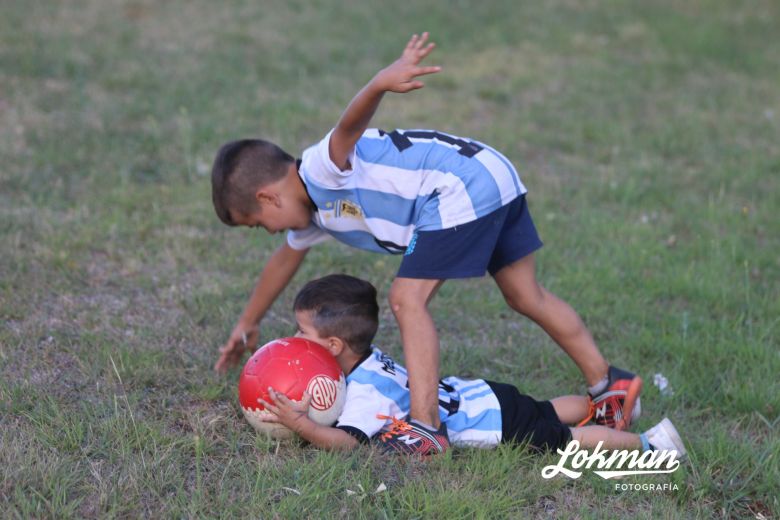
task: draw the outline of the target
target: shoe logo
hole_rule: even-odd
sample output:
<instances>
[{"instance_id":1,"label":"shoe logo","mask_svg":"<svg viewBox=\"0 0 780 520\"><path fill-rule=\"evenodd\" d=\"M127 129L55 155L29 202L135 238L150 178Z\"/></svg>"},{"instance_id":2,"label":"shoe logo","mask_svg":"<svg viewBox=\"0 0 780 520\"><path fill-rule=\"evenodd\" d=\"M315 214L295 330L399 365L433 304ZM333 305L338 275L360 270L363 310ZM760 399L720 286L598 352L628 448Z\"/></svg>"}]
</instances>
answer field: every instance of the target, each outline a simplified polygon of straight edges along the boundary
<instances>
[{"instance_id":1,"label":"shoe logo","mask_svg":"<svg viewBox=\"0 0 780 520\"><path fill-rule=\"evenodd\" d=\"M417 437L418 438L412 438L409 434L398 437L398 440L402 441L407 445L413 445L421 441L421 438Z\"/></svg>"},{"instance_id":2,"label":"shoe logo","mask_svg":"<svg viewBox=\"0 0 780 520\"><path fill-rule=\"evenodd\" d=\"M597 419L606 417L607 404L606 403L600 408L596 408L595 413L595 418Z\"/></svg>"},{"instance_id":3,"label":"shoe logo","mask_svg":"<svg viewBox=\"0 0 780 520\"><path fill-rule=\"evenodd\" d=\"M672 473L678 469L680 465L677 450L659 450L642 452L638 450L602 450L603 442L599 442L594 451L581 450L579 441L573 440L568 443L564 450L558 449L557 453L561 455L558 464L545 466L541 472L543 478L550 479L561 473L572 479L577 479L582 475L581 468L595 468L594 473L604 479L609 479L629 475L638 475ZM566 467L567 462L570 467Z\"/></svg>"}]
</instances>

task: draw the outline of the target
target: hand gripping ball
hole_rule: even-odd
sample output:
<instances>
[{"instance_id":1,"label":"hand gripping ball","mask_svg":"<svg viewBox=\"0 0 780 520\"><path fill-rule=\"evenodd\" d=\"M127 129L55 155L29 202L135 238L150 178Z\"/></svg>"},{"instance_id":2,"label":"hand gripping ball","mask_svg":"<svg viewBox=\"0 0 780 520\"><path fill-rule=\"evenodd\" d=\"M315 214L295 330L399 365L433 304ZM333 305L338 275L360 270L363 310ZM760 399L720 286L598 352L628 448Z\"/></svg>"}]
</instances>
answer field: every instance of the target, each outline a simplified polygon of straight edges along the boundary
<instances>
[{"instance_id":1,"label":"hand gripping ball","mask_svg":"<svg viewBox=\"0 0 780 520\"><path fill-rule=\"evenodd\" d=\"M335 358L322 346L306 339L292 337L273 340L257 350L247 362L240 376L239 383L239 400L245 417L256 430L278 438L290 438L293 432L279 423L266 422L262 419L273 415L257 402L258 397L271 402L267 389L271 386L276 392L285 394L289 399L300 401L305 390L313 397L307 415L314 421L322 425L330 426L335 423L343 408L346 396L346 380Z\"/></svg>"}]
</instances>

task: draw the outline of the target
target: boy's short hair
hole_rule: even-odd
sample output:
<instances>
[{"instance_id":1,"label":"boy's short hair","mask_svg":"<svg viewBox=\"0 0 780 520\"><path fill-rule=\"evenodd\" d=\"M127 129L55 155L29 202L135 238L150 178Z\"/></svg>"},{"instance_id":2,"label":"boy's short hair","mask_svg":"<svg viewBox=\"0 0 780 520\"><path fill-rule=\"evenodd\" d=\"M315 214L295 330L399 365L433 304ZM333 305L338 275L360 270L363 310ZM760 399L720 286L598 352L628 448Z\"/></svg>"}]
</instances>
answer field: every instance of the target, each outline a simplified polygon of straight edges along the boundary
<instances>
[{"instance_id":1,"label":"boy's short hair","mask_svg":"<svg viewBox=\"0 0 780 520\"><path fill-rule=\"evenodd\" d=\"M334 274L310 281L300 291L295 298L294 311L312 311L313 326L321 337L336 337L343 340L358 355L364 354L370 350L372 342L378 328L378 316L377 291L371 283L348 275Z\"/></svg>"},{"instance_id":2,"label":"boy's short hair","mask_svg":"<svg viewBox=\"0 0 780 520\"><path fill-rule=\"evenodd\" d=\"M286 175L290 164L294 162L294 158L275 144L259 139L245 139L226 143L219 150L213 164L211 176L212 184L212 199L217 215L223 223L232 226L236 225L230 211L236 211L246 215L257 208L255 194L257 189L280 179Z\"/></svg>"}]
</instances>

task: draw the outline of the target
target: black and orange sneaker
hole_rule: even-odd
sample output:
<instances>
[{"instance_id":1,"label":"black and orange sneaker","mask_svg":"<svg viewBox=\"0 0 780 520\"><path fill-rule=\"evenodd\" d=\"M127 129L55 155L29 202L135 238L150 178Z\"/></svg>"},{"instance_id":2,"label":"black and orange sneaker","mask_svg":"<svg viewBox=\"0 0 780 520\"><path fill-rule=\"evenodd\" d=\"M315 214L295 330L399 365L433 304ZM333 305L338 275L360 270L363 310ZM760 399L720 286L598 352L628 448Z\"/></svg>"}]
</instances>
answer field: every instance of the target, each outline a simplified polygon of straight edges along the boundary
<instances>
[{"instance_id":1,"label":"black and orange sneaker","mask_svg":"<svg viewBox=\"0 0 780 520\"><path fill-rule=\"evenodd\" d=\"M449 447L446 425L442 422L438 430L432 430L414 421L398 419L392 416L376 415L380 419L391 419L391 423L382 428L375 438L382 450L386 453L427 456L446 452Z\"/></svg>"},{"instance_id":2,"label":"black and orange sneaker","mask_svg":"<svg viewBox=\"0 0 780 520\"><path fill-rule=\"evenodd\" d=\"M608 372L608 378L609 382L607 388L596 396L589 395L590 405L589 415L579 425L583 425L592 419L597 424L620 430L626 430L632 422L639 418L641 414L641 408L640 395L643 384L641 377L627 371L610 366Z\"/></svg>"}]
</instances>

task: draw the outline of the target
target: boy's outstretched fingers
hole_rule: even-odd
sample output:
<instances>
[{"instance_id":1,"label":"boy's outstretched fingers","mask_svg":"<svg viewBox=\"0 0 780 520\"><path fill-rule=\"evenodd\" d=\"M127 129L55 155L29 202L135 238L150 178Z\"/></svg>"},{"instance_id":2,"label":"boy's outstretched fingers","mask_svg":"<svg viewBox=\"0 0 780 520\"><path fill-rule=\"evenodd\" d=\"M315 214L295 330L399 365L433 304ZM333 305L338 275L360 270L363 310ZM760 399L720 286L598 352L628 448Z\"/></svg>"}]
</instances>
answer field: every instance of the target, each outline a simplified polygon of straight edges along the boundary
<instances>
[{"instance_id":1,"label":"boy's outstretched fingers","mask_svg":"<svg viewBox=\"0 0 780 520\"><path fill-rule=\"evenodd\" d=\"M435 48L435 44L427 43L428 33L426 32L421 36L413 35L397 60L379 72L372 81L373 85L383 91L389 91L399 93L404 93L424 87L423 82L414 79L419 76L436 73L442 70L440 66L419 66L420 62Z\"/></svg>"},{"instance_id":2,"label":"boy's outstretched fingers","mask_svg":"<svg viewBox=\"0 0 780 520\"><path fill-rule=\"evenodd\" d=\"M412 36L402 54L402 58L409 59L415 65L433 51L436 46L433 42L426 44L430 33L424 32L420 38L416 34ZM437 69L440 67L424 67L427 69Z\"/></svg>"},{"instance_id":3,"label":"boy's outstretched fingers","mask_svg":"<svg viewBox=\"0 0 780 520\"><path fill-rule=\"evenodd\" d=\"M214 370L219 373L223 374L230 368L237 365L240 361L244 351L245 350L243 346L239 347L236 343L227 342L229 343L219 349L220 357L214 367Z\"/></svg>"},{"instance_id":4,"label":"boy's outstretched fingers","mask_svg":"<svg viewBox=\"0 0 780 520\"><path fill-rule=\"evenodd\" d=\"M259 337L259 330L256 326L240 323L234 327L227 342L219 350L220 356L214 367L215 372L223 374L229 369L238 365L241 361L245 352L248 351L251 353L255 351Z\"/></svg>"},{"instance_id":5,"label":"boy's outstretched fingers","mask_svg":"<svg viewBox=\"0 0 780 520\"><path fill-rule=\"evenodd\" d=\"M268 411L275 415L274 417L265 419L267 423L268 422L277 422L279 421L278 417L279 411L278 407L268 402L261 398L258 398L257 401L260 404Z\"/></svg>"},{"instance_id":6,"label":"boy's outstretched fingers","mask_svg":"<svg viewBox=\"0 0 780 520\"><path fill-rule=\"evenodd\" d=\"M420 36L417 34L413 34L410 39L406 46L406 51L411 51L420 48L424 42L428 39L429 33L425 32Z\"/></svg>"},{"instance_id":7,"label":"boy's outstretched fingers","mask_svg":"<svg viewBox=\"0 0 780 520\"><path fill-rule=\"evenodd\" d=\"M304 391L303 395L302 393L302 398L300 402L301 407L305 410L309 410L308 409L311 403L312 397L308 392Z\"/></svg>"},{"instance_id":8,"label":"boy's outstretched fingers","mask_svg":"<svg viewBox=\"0 0 780 520\"><path fill-rule=\"evenodd\" d=\"M300 401L295 401L286 396L285 394L276 392L273 388L269 387L268 391L271 398L278 406L287 407L300 411L301 410L307 410L311 402L311 395L306 392L304 392Z\"/></svg>"},{"instance_id":9,"label":"boy's outstretched fingers","mask_svg":"<svg viewBox=\"0 0 780 520\"><path fill-rule=\"evenodd\" d=\"M407 45L407 49L421 49L425 44L429 37L429 32L425 31L421 35L413 34L409 41ZM432 43L428 45L433 45Z\"/></svg>"}]
</instances>

